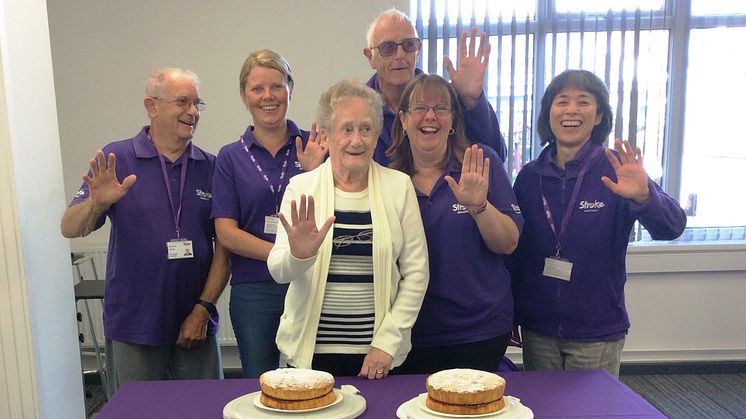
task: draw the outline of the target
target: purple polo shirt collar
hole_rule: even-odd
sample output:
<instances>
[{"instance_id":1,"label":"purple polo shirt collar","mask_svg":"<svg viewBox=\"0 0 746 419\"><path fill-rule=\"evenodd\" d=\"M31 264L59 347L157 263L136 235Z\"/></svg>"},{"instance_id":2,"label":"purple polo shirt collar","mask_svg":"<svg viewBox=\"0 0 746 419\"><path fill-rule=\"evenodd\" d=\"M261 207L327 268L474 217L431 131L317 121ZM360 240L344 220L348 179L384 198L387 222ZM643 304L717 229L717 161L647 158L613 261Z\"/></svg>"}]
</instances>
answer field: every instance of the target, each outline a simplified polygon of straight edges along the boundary
<instances>
[{"instance_id":1,"label":"purple polo shirt collar","mask_svg":"<svg viewBox=\"0 0 746 419\"><path fill-rule=\"evenodd\" d=\"M150 127L146 126L133 140L133 145L136 158L152 158L158 156L158 152L149 135ZM204 160L205 158L203 154L196 151L192 141L190 141L186 151L179 159L180 161L184 155L188 155L193 160Z\"/></svg>"},{"instance_id":2,"label":"purple polo shirt collar","mask_svg":"<svg viewBox=\"0 0 746 419\"><path fill-rule=\"evenodd\" d=\"M588 140L576 154L574 158L566 163L564 170L557 165L554 160L557 153L556 143L552 143L543 150L539 158L541 164L537 166L537 172L543 176L559 176L564 172L568 178L572 178L576 177L584 160L589 158L594 149L602 146L594 143Z\"/></svg>"},{"instance_id":3,"label":"purple polo shirt collar","mask_svg":"<svg viewBox=\"0 0 746 419\"><path fill-rule=\"evenodd\" d=\"M301 136L302 138L302 134L298 126L294 122L290 120L286 120L288 131L288 140L286 144L293 145L296 137ZM249 125L245 131L243 135L244 142L246 143L247 147L251 148L252 146L256 146L264 148L262 145L257 142L253 134L254 125Z\"/></svg>"}]
</instances>

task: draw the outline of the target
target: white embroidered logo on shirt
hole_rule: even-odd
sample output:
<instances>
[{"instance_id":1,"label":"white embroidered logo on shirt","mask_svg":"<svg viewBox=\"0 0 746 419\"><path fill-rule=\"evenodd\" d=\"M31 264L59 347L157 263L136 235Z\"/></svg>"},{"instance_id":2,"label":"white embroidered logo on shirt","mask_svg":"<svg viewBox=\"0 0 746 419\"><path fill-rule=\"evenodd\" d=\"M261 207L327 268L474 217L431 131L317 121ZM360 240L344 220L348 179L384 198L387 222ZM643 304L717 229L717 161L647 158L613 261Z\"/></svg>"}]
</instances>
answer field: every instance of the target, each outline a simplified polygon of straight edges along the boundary
<instances>
[{"instance_id":1,"label":"white embroidered logo on shirt","mask_svg":"<svg viewBox=\"0 0 746 419\"><path fill-rule=\"evenodd\" d=\"M205 192L199 189L196 189L196 195L199 199L203 200L208 201L212 199L212 194L209 192Z\"/></svg>"},{"instance_id":2,"label":"white embroidered logo on shirt","mask_svg":"<svg viewBox=\"0 0 746 419\"><path fill-rule=\"evenodd\" d=\"M583 210L585 212L597 212L602 208L603 208L607 205L602 201L594 200L596 201L592 202L582 200L579 205L579 209Z\"/></svg>"},{"instance_id":3,"label":"white embroidered logo on shirt","mask_svg":"<svg viewBox=\"0 0 746 419\"><path fill-rule=\"evenodd\" d=\"M454 212L458 214L461 214L468 213L468 210L466 206L460 204L460 203L456 203L452 205L453 211Z\"/></svg>"},{"instance_id":4,"label":"white embroidered logo on shirt","mask_svg":"<svg viewBox=\"0 0 746 419\"><path fill-rule=\"evenodd\" d=\"M515 214L521 214L521 210L518 204L510 203L511 207Z\"/></svg>"},{"instance_id":5,"label":"white embroidered logo on shirt","mask_svg":"<svg viewBox=\"0 0 746 419\"><path fill-rule=\"evenodd\" d=\"M296 169L298 169L302 170L302 166L300 162L296 160L294 163Z\"/></svg>"},{"instance_id":6,"label":"white embroidered logo on shirt","mask_svg":"<svg viewBox=\"0 0 746 419\"><path fill-rule=\"evenodd\" d=\"M77 198L85 196L86 193L85 192L83 189L80 189L75 193L74 198Z\"/></svg>"}]
</instances>

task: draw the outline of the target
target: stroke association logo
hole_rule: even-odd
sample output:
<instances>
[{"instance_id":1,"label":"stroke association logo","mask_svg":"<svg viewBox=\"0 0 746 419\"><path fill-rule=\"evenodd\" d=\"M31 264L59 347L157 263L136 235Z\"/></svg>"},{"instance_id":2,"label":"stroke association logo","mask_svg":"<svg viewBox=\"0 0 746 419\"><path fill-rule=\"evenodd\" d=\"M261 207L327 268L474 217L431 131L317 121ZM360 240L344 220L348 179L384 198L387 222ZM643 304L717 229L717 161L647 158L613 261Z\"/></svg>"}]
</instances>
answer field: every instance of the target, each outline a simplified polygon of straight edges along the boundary
<instances>
[{"instance_id":1,"label":"stroke association logo","mask_svg":"<svg viewBox=\"0 0 746 419\"><path fill-rule=\"evenodd\" d=\"M212 194L209 192L205 192L199 189L196 189L196 196L200 199L206 201L208 201L212 199Z\"/></svg>"},{"instance_id":2,"label":"stroke association logo","mask_svg":"<svg viewBox=\"0 0 746 419\"><path fill-rule=\"evenodd\" d=\"M580 202L578 210L579 209L586 213L591 212L598 212L607 205L602 201L595 200L592 202L584 200Z\"/></svg>"},{"instance_id":3,"label":"stroke association logo","mask_svg":"<svg viewBox=\"0 0 746 419\"><path fill-rule=\"evenodd\" d=\"M468 213L468 211L467 207L459 203L454 203L452 206L452 211L457 214L461 214Z\"/></svg>"}]
</instances>

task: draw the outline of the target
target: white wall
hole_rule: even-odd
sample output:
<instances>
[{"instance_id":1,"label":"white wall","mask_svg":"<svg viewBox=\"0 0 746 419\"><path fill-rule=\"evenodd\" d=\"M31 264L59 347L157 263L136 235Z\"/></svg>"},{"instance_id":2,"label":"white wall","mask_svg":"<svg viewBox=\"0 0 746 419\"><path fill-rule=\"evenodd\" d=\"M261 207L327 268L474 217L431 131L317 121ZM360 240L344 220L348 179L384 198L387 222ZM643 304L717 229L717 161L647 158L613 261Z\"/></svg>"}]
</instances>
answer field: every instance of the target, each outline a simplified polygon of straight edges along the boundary
<instances>
[{"instance_id":1,"label":"white wall","mask_svg":"<svg viewBox=\"0 0 746 419\"><path fill-rule=\"evenodd\" d=\"M0 352L0 418L79 418L85 416L72 282L68 273L70 269L69 243L59 235L59 218L64 208L64 192L61 180L62 172L46 7L44 0L0 1L0 196Z\"/></svg>"},{"instance_id":2,"label":"white wall","mask_svg":"<svg viewBox=\"0 0 746 419\"><path fill-rule=\"evenodd\" d=\"M285 56L293 67L296 83L289 117L307 128L312 120L320 92L338 79L350 77L366 80L372 72L362 54L368 22L379 12L393 5L407 12L409 1L303 1L299 0L257 1L220 0L208 2L193 0L144 1L58 0L49 2L49 19L62 149L65 188L68 200L81 183L80 177L94 151L110 140L131 137L147 121L141 105L144 79L157 66L179 66L192 69L202 78L201 94L208 103L197 131L196 142L213 153L242 133L250 119L238 95L238 73L247 53L260 48L272 48ZM746 307L737 300L746 294L746 267L740 261L746 261L746 245L718 253L704 252L692 247L678 247L664 251L654 247L632 250L629 260L630 272L627 295L632 324L623 359L627 361L746 359L746 335L743 331ZM82 247L107 243L107 228L87 238L75 240L72 245Z\"/></svg>"},{"instance_id":3,"label":"white wall","mask_svg":"<svg viewBox=\"0 0 746 419\"><path fill-rule=\"evenodd\" d=\"M378 13L392 6L408 11L408 0L380 1L315 1L293 0L262 1L224 0L213 1L181 0L144 1L58 0L48 2L50 29L64 170L65 189L69 198L81 184L81 174L88 169L87 162L98 148L113 140L132 137L147 121L142 103L144 79L157 67L170 66L187 68L196 72L201 80L200 94L209 105L201 117L194 142L215 154L222 145L237 140L251 120L240 99L238 81L240 68L247 55L257 49L270 48L281 54L290 62L296 83L288 116L302 127L311 127L320 94L326 87L343 78L355 78L366 82L372 72L362 52L368 24ZM105 228L82 241L106 243L109 230Z\"/></svg>"}]
</instances>

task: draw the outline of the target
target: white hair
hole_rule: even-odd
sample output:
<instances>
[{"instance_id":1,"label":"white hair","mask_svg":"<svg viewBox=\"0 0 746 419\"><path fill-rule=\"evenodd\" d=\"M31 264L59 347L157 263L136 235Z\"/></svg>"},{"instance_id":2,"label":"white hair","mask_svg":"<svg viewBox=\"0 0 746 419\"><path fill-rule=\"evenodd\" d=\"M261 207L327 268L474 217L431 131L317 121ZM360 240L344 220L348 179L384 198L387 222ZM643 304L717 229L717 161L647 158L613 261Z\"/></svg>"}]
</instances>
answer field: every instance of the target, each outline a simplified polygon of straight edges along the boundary
<instances>
[{"instance_id":1,"label":"white hair","mask_svg":"<svg viewBox=\"0 0 746 419\"><path fill-rule=\"evenodd\" d=\"M417 31L414 24L410 18L404 13L393 7L378 15L372 22L369 27L366 35L367 47L374 47L377 45L372 45L373 39L373 34L377 26L382 20L387 19L394 19L411 26L415 37L417 37Z\"/></svg>"}]
</instances>

